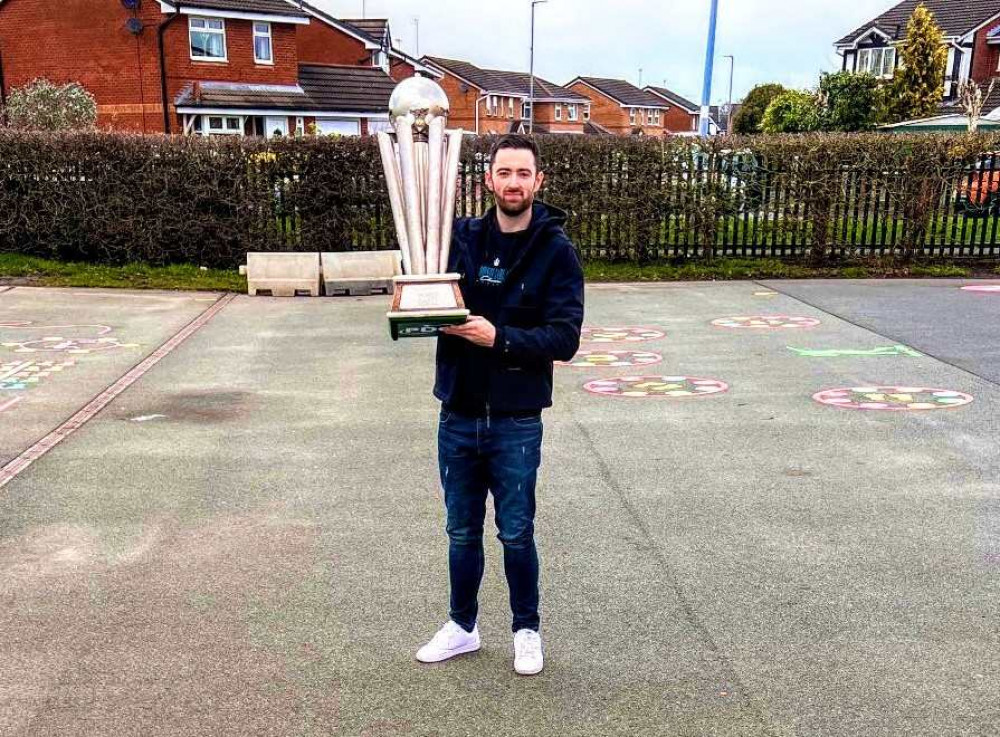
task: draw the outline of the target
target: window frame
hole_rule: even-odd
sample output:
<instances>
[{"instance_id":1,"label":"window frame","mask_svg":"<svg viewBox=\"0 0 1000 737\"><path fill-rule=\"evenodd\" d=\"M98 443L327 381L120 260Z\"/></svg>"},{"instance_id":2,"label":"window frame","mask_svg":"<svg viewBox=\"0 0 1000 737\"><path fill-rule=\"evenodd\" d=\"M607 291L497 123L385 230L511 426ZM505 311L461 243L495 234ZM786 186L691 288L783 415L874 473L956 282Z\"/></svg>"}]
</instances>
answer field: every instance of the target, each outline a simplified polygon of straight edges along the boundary
<instances>
[{"instance_id":1,"label":"window frame","mask_svg":"<svg viewBox=\"0 0 1000 737\"><path fill-rule=\"evenodd\" d=\"M562 122L562 105L557 102L554 106L554 120L558 122Z\"/></svg>"},{"instance_id":2,"label":"window frame","mask_svg":"<svg viewBox=\"0 0 1000 737\"><path fill-rule=\"evenodd\" d=\"M637 115L636 108L633 107L629 109L630 113L629 117L630 125L634 126L636 123Z\"/></svg>"},{"instance_id":3,"label":"window frame","mask_svg":"<svg viewBox=\"0 0 1000 737\"><path fill-rule=\"evenodd\" d=\"M244 116L204 114L201 129L202 135L245 135L245 120ZM222 128L216 129L211 126L211 120L216 119L221 121ZM227 121L238 121L238 128L230 128L227 124Z\"/></svg>"},{"instance_id":4,"label":"window frame","mask_svg":"<svg viewBox=\"0 0 1000 737\"><path fill-rule=\"evenodd\" d=\"M880 79L891 79L894 75L898 50L892 46L863 48L858 50L855 68L856 73L868 73Z\"/></svg>"},{"instance_id":5,"label":"window frame","mask_svg":"<svg viewBox=\"0 0 1000 737\"><path fill-rule=\"evenodd\" d=\"M579 119L579 115L578 106L575 104L567 104L567 120L571 122L577 122Z\"/></svg>"},{"instance_id":6,"label":"window frame","mask_svg":"<svg viewBox=\"0 0 1000 737\"><path fill-rule=\"evenodd\" d=\"M212 63L228 63L228 47L225 18L207 16L199 16L191 15L189 18L189 57L193 61ZM221 29L217 29L205 27L197 29L199 33L204 33L221 36L223 53L222 57L196 56L194 52L193 35L195 28L193 24L196 21L216 21L221 23Z\"/></svg>"},{"instance_id":7,"label":"window frame","mask_svg":"<svg viewBox=\"0 0 1000 737\"><path fill-rule=\"evenodd\" d=\"M273 29L272 23L263 21L252 21L252 42L255 64L268 65L274 66L274 56ZM262 59L257 56L257 38L266 38L268 43L268 52L271 59ZM267 26L267 34L258 33L258 26Z\"/></svg>"}]
</instances>

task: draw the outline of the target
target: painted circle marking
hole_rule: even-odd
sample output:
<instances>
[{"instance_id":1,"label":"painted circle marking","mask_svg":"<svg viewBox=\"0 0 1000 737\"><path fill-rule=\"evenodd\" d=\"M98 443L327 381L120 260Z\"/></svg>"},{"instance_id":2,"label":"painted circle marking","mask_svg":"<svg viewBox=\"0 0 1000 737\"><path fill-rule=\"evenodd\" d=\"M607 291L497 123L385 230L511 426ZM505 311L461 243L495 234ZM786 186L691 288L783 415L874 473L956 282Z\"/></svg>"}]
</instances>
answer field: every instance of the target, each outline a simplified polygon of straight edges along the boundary
<instances>
[{"instance_id":1,"label":"painted circle marking","mask_svg":"<svg viewBox=\"0 0 1000 737\"><path fill-rule=\"evenodd\" d=\"M609 351L596 350L592 351L581 351L569 362L557 362L558 366L578 368L625 367L654 365L662 362L663 357L660 353L633 351Z\"/></svg>"},{"instance_id":2,"label":"painted circle marking","mask_svg":"<svg viewBox=\"0 0 1000 737\"><path fill-rule=\"evenodd\" d=\"M632 343L643 342L661 339L665 337L665 332L654 328L640 326L608 327L584 326L581 332L581 343Z\"/></svg>"},{"instance_id":3,"label":"painted circle marking","mask_svg":"<svg viewBox=\"0 0 1000 737\"><path fill-rule=\"evenodd\" d=\"M754 315L752 316L735 316L719 318L710 322L713 326L731 329L755 329L759 330L774 329L803 329L815 327L821 324L819 319L813 317L778 315Z\"/></svg>"},{"instance_id":4,"label":"painted circle marking","mask_svg":"<svg viewBox=\"0 0 1000 737\"><path fill-rule=\"evenodd\" d=\"M591 381L585 384L584 389L591 393L607 396L654 398L703 397L727 392L730 388L728 384L719 380L699 377L673 376L631 376Z\"/></svg>"},{"instance_id":5,"label":"painted circle marking","mask_svg":"<svg viewBox=\"0 0 1000 737\"><path fill-rule=\"evenodd\" d=\"M847 409L890 411L921 411L957 408L971 403L975 400L971 395L951 390L904 386L867 386L852 388L841 388L820 391L813 395L813 399L822 404Z\"/></svg>"}]
</instances>

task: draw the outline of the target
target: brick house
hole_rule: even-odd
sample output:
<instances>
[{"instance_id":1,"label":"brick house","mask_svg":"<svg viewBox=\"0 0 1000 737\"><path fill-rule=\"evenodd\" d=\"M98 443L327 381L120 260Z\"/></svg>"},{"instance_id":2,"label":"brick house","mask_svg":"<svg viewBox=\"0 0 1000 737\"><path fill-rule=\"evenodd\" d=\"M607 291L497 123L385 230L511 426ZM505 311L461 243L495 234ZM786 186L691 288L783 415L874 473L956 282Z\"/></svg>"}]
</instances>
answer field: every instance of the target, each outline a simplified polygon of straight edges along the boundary
<instances>
[{"instance_id":1,"label":"brick house","mask_svg":"<svg viewBox=\"0 0 1000 737\"><path fill-rule=\"evenodd\" d=\"M603 129L619 135L633 134L660 136L670 133L666 126L666 115L672 107L663 98L641 89L624 80L589 77L578 77L566 85L568 89L587 97L591 103L591 119Z\"/></svg>"},{"instance_id":2,"label":"brick house","mask_svg":"<svg viewBox=\"0 0 1000 737\"><path fill-rule=\"evenodd\" d=\"M63 0L56 9L42 0L0 0L0 95L43 76L56 83L79 82L97 98L99 127L126 131L216 134L292 134L314 129L322 133L363 134L388 123L387 102L396 80L420 71L423 66L349 24L340 24L304 3L279 0Z\"/></svg>"},{"instance_id":3,"label":"brick house","mask_svg":"<svg viewBox=\"0 0 1000 737\"><path fill-rule=\"evenodd\" d=\"M898 45L905 40L907 23L921 1L933 14L944 34L949 56L944 79L945 107L955 107L959 86L963 81L971 79L985 87L1000 69L1000 0L904 0L880 15L866 22L836 42L835 47L843 59L842 69L854 72L867 72L884 79L891 79L899 65ZM1000 105L1000 89L996 89L986 109L993 109Z\"/></svg>"},{"instance_id":4,"label":"brick house","mask_svg":"<svg viewBox=\"0 0 1000 737\"><path fill-rule=\"evenodd\" d=\"M700 106L665 87L649 85L642 89L655 96L670 107L663 115L663 125L668 132L674 135L694 135L698 133L700 117Z\"/></svg>"},{"instance_id":5,"label":"brick house","mask_svg":"<svg viewBox=\"0 0 1000 737\"><path fill-rule=\"evenodd\" d=\"M531 104L531 81L528 73L479 68L469 62L426 56L421 61L440 72L442 76L439 82L449 98L451 109L449 126L475 133L492 133L497 134L527 130ZM584 134L590 111L588 98L535 75L534 100L535 106L534 133Z\"/></svg>"}]
</instances>

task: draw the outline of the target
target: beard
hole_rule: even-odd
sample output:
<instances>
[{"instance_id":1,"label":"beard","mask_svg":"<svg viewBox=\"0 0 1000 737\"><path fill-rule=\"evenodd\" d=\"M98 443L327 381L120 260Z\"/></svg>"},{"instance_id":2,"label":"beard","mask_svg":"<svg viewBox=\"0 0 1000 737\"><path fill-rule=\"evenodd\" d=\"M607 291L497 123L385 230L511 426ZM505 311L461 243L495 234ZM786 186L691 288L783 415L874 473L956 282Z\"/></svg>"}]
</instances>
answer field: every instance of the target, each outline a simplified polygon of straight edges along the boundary
<instances>
[{"instance_id":1,"label":"beard","mask_svg":"<svg viewBox=\"0 0 1000 737\"><path fill-rule=\"evenodd\" d=\"M519 201L511 202L507 202L503 196L495 194L495 201L498 209L505 215L509 217L516 217L521 215L532 207L534 200L534 194L529 192L525 194Z\"/></svg>"}]
</instances>

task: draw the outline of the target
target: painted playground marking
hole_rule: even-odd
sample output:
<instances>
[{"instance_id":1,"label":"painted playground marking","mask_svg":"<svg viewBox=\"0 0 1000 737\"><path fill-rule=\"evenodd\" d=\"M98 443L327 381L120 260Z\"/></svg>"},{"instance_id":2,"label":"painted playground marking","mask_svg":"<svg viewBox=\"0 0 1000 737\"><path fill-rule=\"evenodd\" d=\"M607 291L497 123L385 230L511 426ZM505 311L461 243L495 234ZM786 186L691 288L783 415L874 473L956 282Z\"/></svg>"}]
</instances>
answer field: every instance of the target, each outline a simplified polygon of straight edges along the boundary
<instances>
[{"instance_id":1,"label":"painted playground marking","mask_svg":"<svg viewBox=\"0 0 1000 737\"><path fill-rule=\"evenodd\" d=\"M583 386L590 393L606 396L653 398L688 398L709 396L729 391L729 385L719 380L705 378L681 376L643 376L639 377L624 377L591 381Z\"/></svg>"},{"instance_id":2,"label":"painted playground marking","mask_svg":"<svg viewBox=\"0 0 1000 737\"><path fill-rule=\"evenodd\" d=\"M737 316L721 318L711 321L713 326L731 329L802 329L815 327L821 324L819 319L810 317L778 315L758 315L754 316Z\"/></svg>"},{"instance_id":3,"label":"painted playground marking","mask_svg":"<svg viewBox=\"0 0 1000 737\"><path fill-rule=\"evenodd\" d=\"M10 323L0 323L0 332L7 330L30 330L36 335L41 331L52 331L49 336L39 337L31 336L28 340L1 342L0 346L14 349L14 353L36 353L41 352L64 353L74 355L81 355L121 348L136 348L139 344L129 344L110 337L66 337L54 334L55 331L82 331L100 336L106 336L114 330L111 326L94 324L86 325L39 325L32 322Z\"/></svg>"},{"instance_id":4,"label":"painted playground marking","mask_svg":"<svg viewBox=\"0 0 1000 737\"><path fill-rule=\"evenodd\" d=\"M53 361L20 361L16 362L0 362L0 390L24 390L38 384L40 380L75 365L74 361L57 362Z\"/></svg>"},{"instance_id":5,"label":"painted playground marking","mask_svg":"<svg viewBox=\"0 0 1000 737\"><path fill-rule=\"evenodd\" d=\"M996 284L992 285L983 285L967 286L960 288L964 291L983 293L1000 293L1000 284Z\"/></svg>"},{"instance_id":6,"label":"painted playground marking","mask_svg":"<svg viewBox=\"0 0 1000 737\"><path fill-rule=\"evenodd\" d=\"M922 354L904 345L896 345L869 349L808 349L785 346L791 351L797 355L805 357L881 356L898 356L923 357Z\"/></svg>"},{"instance_id":7,"label":"painted playground marking","mask_svg":"<svg viewBox=\"0 0 1000 737\"><path fill-rule=\"evenodd\" d=\"M25 397L21 396L16 396L9 399L4 400L0 400L0 413L2 413L15 405L21 401Z\"/></svg>"},{"instance_id":8,"label":"painted playground marking","mask_svg":"<svg viewBox=\"0 0 1000 737\"><path fill-rule=\"evenodd\" d=\"M602 327L584 326L581 332L581 342L590 343L615 343L619 342L628 343L644 342L665 338L665 333L654 328L636 326L620 327Z\"/></svg>"},{"instance_id":9,"label":"painted playground marking","mask_svg":"<svg viewBox=\"0 0 1000 737\"><path fill-rule=\"evenodd\" d=\"M0 488L4 487L20 473L62 441L71 435L151 369L160 361L206 324L219 312L236 298L236 294L229 294L221 298L146 358L76 413L65 422L7 464L0 468Z\"/></svg>"},{"instance_id":10,"label":"painted playground marking","mask_svg":"<svg viewBox=\"0 0 1000 737\"><path fill-rule=\"evenodd\" d=\"M616 367L647 366L662 363L663 355L652 352L624 351L579 351L571 361L565 362L557 362L557 365L565 367L582 368Z\"/></svg>"},{"instance_id":11,"label":"painted playground marking","mask_svg":"<svg viewBox=\"0 0 1000 737\"><path fill-rule=\"evenodd\" d=\"M886 411L917 411L951 409L972 403L974 399L971 395L951 390L920 387L898 386L869 386L865 387L853 387L824 390L813 395L813 399L822 404L847 409Z\"/></svg>"}]
</instances>

